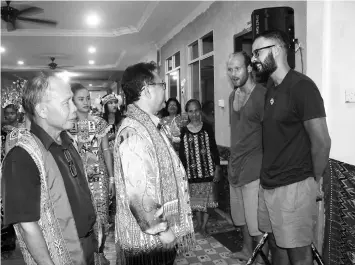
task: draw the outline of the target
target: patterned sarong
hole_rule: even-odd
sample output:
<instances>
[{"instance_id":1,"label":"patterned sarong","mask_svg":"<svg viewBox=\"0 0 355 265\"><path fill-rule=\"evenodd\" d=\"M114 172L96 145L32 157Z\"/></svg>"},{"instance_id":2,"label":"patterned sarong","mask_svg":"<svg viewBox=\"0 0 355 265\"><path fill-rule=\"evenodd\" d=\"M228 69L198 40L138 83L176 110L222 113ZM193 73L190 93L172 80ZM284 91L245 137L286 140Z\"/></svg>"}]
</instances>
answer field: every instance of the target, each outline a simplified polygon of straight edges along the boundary
<instances>
[{"instance_id":1,"label":"patterned sarong","mask_svg":"<svg viewBox=\"0 0 355 265\"><path fill-rule=\"evenodd\" d=\"M333 265L348 265L355 264L355 166L331 159L330 162L330 171L327 177L324 178L325 212L326 217L325 226L325 236L323 252L323 256L326 264Z\"/></svg>"}]
</instances>

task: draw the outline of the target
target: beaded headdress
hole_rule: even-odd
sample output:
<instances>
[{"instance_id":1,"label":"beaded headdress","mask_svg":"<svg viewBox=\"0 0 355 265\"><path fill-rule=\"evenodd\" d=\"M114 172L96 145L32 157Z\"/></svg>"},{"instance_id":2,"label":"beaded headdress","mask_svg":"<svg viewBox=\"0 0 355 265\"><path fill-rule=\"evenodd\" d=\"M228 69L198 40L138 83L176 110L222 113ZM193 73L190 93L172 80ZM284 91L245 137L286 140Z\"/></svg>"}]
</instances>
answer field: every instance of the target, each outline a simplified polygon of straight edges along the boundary
<instances>
[{"instance_id":1,"label":"beaded headdress","mask_svg":"<svg viewBox=\"0 0 355 265\"><path fill-rule=\"evenodd\" d=\"M24 80L19 80L12 85L8 87L2 88L1 93L2 108L4 108L12 104L20 111L22 110L22 89L26 81Z\"/></svg>"},{"instance_id":2,"label":"beaded headdress","mask_svg":"<svg viewBox=\"0 0 355 265\"><path fill-rule=\"evenodd\" d=\"M109 101L116 100L118 101L118 105L119 107L121 106L123 101L121 96L114 93L113 93L105 95L101 99L101 103L103 106L107 104Z\"/></svg>"},{"instance_id":3,"label":"beaded headdress","mask_svg":"<svg viewBox=\"0 0 355 265\"><path fill-rule=\"evenodd\" d=\"M123 100L121 95L118 95L114 93L110 93L112 94L108 94L102 97L100 96L93 101L92 102L92 107L93 109L96 114L100 115L105 112L105 108L104 107L109 101L113 100L117 100L118 102L118 109L119 107L119 110L123 103Z\"/></svg>"},{"instance_id":4,"label":"beaded headdress","mask_svg":"<svg viewBox=\"0 0 355 265\"><path fill-rule=\"evenodd\" d=\"M104 107L109 101L116 100L118 101L118 108L119 110L123 102L122 96L120 95L114 94L116 93L111 93L106 95L101 98L101 102L100 102L103 108L102 109L103 114L105 112L105 108Z\"/></svg>"}]
</instances>

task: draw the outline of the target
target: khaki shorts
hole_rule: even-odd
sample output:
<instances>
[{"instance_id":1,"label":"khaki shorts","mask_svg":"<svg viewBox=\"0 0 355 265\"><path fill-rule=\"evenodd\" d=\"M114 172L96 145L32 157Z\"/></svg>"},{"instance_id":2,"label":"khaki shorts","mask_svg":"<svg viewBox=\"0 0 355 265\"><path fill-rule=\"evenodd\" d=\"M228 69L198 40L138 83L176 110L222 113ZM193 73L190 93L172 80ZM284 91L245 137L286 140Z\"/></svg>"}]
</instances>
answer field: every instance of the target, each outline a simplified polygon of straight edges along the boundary
<instances>
[{"instance_id":1,"label":"khaki shorts","mask_svg":"<svg viewBox=\"0 0 355 265\"><path fill-rule=\"evenodd\" d=\"M317 218L317 207L316 202L317 190L317 186L313 176L305 180L289 185L269 190L263 189L260 185L258 215L259 229L264 232L271 232L274 234L277 245L282 248L292 248L308 246L312 243L314 233L313 229Z\"/></svg>"},{"instance_id":2,"label":"khaki shorts","mask_svg":"<svg viewBox=\"0 0 355 265\"><path fill-rule=\"evenodd\" d=\"M234 187L230 185L230 194L231 214L233 221L234 225L239 226L247 225L250 236L257 236L262 235L258 228L257 214L258 208L258 196L260 180L259 179L240 187Z\"/></svg>"}]
</instances>

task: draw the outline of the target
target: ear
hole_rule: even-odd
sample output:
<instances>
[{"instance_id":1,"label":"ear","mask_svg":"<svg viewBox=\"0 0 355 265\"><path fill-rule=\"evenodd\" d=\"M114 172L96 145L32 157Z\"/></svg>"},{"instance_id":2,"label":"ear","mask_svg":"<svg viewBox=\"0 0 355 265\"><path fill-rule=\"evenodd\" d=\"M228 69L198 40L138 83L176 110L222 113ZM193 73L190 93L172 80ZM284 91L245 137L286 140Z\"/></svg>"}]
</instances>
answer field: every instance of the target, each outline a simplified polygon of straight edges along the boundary
<instances>
[{"instance_id":1,"label":"ear","mask_svg":"<svg viewBox=\"0 0 355 265\"><path fill-rule=\"evenodd\" d=\"M251 73L253 69L251 65L248 65L247 69L248 73Z\"/></svg>"},{"instance_id":2,"label":"ear","mask_svg":"<svg viewBox=\"0 0 355 265\"><path fill-rule=\"evenodd\" d=\"M274 51L272 51L274 55L275 56L279 55L282 51L282 49L280 45L276 45L275 49L271 49Z\"/></svg>"},{"instance_id":3,"label":"ear","mask_svg":"<svg viewBox=\"0 0 355 265\"><path fill-rule=\"evenodd\" d=\"M143 88L141 95L143 95L147 97L147 98L151 98L151 95L149 86L145 85Z\"/></svg>"},{"instance_id":4,"label":"ear","mask_svg":"<svg viewBox=\"0 0 355 265\"><path fill-rule=\"evenodd\" d=\"M37 104L35 107L35 111L39 117L43 118L41 119L46 119L48 115L48 110L46 104L42 102L42 103Z\"/></svg>"}]
</instances>

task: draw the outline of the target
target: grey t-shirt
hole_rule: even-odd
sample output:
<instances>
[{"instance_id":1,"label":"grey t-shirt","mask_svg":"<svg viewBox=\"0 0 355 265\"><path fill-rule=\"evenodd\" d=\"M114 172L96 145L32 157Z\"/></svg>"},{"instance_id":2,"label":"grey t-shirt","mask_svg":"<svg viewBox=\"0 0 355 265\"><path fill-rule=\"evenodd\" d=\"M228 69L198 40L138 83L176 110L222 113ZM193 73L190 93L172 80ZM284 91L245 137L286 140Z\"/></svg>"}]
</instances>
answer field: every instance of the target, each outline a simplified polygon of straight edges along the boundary
<instances>
[{"instance_id":1,"label":"grey t-shirt","mask_svg":"<svg viewBox=\"0 0 355 265\"><path fill-rule=\"evenodd\" d=\"M266 90L263 86L257 84L246 103L239 111L235 111L233 107L233 103L235 95L235 91L231 92L229 99L231 134L231 150L228 174L229 183L236 187L245 185L255 180L259 179L262 161L262 122L264 111L264 106Z\"/></svg>"}]
</instances>

